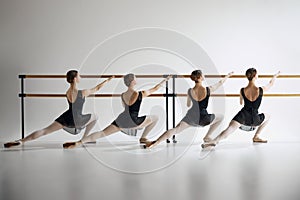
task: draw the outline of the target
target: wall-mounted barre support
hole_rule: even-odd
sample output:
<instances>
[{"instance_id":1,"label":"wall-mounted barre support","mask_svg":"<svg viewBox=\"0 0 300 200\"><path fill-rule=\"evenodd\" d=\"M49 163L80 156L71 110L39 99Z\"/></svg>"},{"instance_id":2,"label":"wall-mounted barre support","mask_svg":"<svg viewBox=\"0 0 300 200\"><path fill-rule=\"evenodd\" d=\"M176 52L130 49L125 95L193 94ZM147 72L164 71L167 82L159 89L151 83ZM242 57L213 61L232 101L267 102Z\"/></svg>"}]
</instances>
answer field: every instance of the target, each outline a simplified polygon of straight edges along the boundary
<instances>
[{"instance_id":1,"label":"wall-mounted barre support","mask_svg":"<svg viewBox=\"0 0 300 200\"><path fill-rule=\"evenodd\" d=\"M21 97L21 132L22 136L21 134L22 140L25 136L25 116L24 99L25 95L24 90L24 75L19 75L19 77L21 80L21 94L20 92L19 97Z\"/></svg>"},{"instance_id":2,"label":"wall-mounted barre support","mask_svg":"<svg viewBox=\"0 0 300 200\"><path fill-rule=\"evenodd\" d=\"M175 122L175 99L176 95L175 90L176 92L175 85L176 87L175 80L177 77L177 75L173 75L172 78L173 83L172 84L173 88L172 89L172 108L173 113L172 115L173 127L174 129L176 125ZM173 143L177 143L176 138L175 140L175 135L172 136Z\"/></svg>"},{"instance_id":3,"label":"wall-mounted barre support","mask_svg":"<svg viewBox=\"0 0 300 200\"><path fill-rule=\"evenodd\" d=\"M166 86L165 95L164 95L166 99L166 104L165 102L166 110L166 131L170 130L169 129L168 123L169 119L169 115L168 110L169 110L168 101L169 94L168 87L168 79L166 82ZM166 141L168 143L170 142L168 138ZM167 76L164 76L165 79Z\"/></svg>"}]
</instances>

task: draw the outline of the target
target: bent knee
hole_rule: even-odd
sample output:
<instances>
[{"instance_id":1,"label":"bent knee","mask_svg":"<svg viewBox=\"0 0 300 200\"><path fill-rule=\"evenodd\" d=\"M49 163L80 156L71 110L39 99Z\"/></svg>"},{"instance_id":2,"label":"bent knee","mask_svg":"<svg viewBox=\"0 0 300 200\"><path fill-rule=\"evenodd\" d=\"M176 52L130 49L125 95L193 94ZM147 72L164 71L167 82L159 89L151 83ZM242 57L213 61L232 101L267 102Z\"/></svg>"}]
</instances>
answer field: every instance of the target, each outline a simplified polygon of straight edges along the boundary
<instances>
[{"instance_id":1,"label":"bent knee","mask_svg":"<svg viewBox=\"0 0 300 200\"><path fill-rule=\"evenodd\" d=\"M156 115L150 115L149 118L150 118L152 122L157 122L159 119L160 118Z\"/></svg>"},{"instance_id":2,"label":"bent knee","mask_svg":"<svg viewBox=\"0 0 300 200\"><path fill-rule=\"evenodd\" d=\"M264 117L265 117L264 121L266 121L270 119L271 118L270 114L266 113L264 113Z\"/></svg>"},{"instance_id":3,"label":"bent knee","mask_svg":"<svg viewBox=\"0 0 300 200\"><path fill-rule=\"evenodd\" d=\"M242 125L240 123L234 120L231 120L229 124L229 127L227 128L238 128Z\"/></svg>"},{"instance_id":4,"label":"bent knee","mask_svg":"<svg viewBox=\"0 0 300 200\"><path fill-rule=\"evenodd\" d=\"M220 114L216 114L215 116L215 120L218 121L222 121L224 119L224 115Z\"/></svg>"},{"instance_id":5,"label":"bent knee","mask_svg":"<svg viewBox=\"0 0 300 200\"><path fill-rule=\"evenodd\" d=\"M97 121L99 118L97 114L93 113L91 115L91 121Z\"/></svg>"}]
</instances>

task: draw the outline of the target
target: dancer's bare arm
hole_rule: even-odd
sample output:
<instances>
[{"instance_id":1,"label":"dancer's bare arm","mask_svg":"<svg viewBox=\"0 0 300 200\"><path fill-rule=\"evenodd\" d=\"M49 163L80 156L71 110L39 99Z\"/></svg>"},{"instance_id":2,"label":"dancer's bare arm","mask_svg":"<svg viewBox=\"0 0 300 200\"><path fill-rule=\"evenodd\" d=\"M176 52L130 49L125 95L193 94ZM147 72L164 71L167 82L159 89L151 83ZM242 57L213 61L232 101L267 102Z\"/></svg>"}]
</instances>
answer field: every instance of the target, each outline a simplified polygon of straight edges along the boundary
<instances>
[{"instance_id":1,"label":"dancer's bare arm","mask_svg":"<svg viewBox=\"0 0 300 200\"><path fill-rule=\"evenodd\" d=\"M109 78L99 84L93 88L89 89L86 89L82 91L82 95L85 97L86 97L97 92L101 88L108 82L113 78L115 77L113 76Z\"/></svg>"},{"instance_id":2,"label":"dancer's bare arm","mask_svg":"<svg viewBox=\"0 0 300 200\"><path fill-rule=\"evenodd\" d=\"M242 88L240 91L240 97L239 95L240 99L240 105L243 105L243 101L242 92Z\"/></svg>"},{"instance_id":3,"label":"dancer's bare arm","mask_svg":"<svg viewBox=\"0 0 300 200\"><path fill-rule=\"evenodd\" d=\"M279 71L275 74L274 74L272 78L268 84L262 87L263 89L263 91L267 91L272 87L274 83L276 78L278 77L281 72Z\"/></svg>"},{"instance_id":4,"label":"dancer's bare arm","mask_svg":"<svg viewBox=\"0 0 300 200\"><path fill-rule=\"evenodd\" d=\"M215 84L211 86L209 86L211 92L213 92L219 88L229 77L233 75L234 72L231 72L229 73L222 79Z\"/></svg>"},{"instance_id":5,"label":"dancer's bare arm","mask_svg":"<svg viewBox=\"0 0 300 200\"><path fill-rule=\"evenodd\" d=\"M187 107L190 107L192 102L190 97L188 93L187 95Z\"/></svg>"},{"instance_id":6,"label":"dancer's bare arm","mask_svg":"<svg viewBox=\"0 0 300 200\"><path fill-rule=\"evenodd\" d=\"M162 85L164 83L170 79L171 77L171 75L168 76L168 77L164 79L159 83L152 88L151 88L147 90L142 91L143 97L146 97L150 95L159 89Z\"/></svg>"}]
</instances>

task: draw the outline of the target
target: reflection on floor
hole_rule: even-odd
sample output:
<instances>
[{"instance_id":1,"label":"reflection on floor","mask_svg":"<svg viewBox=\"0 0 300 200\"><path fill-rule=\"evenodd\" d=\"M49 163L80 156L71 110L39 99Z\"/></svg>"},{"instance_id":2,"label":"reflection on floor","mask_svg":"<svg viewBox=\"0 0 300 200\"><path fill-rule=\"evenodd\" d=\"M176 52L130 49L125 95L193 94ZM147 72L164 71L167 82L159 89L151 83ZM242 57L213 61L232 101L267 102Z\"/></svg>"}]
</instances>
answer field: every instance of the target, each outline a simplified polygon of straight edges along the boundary
<instances>
[{"instance_id":1,"label":"reflection on floor","mask_svg":"<svg viewBox=\"0 0 300 200\"><path fill-rule=\"evenodd\" d=\"M29 143L22 147L0 150L0 200L20 199L25 200L81 199L128 200L181 199L201 199L272 200L281 199L296 200L300 199L300 155L300 141L288 142L270 142L266 144L254 144L243 141L225 141L215 148L204 151L200 149L200 142L194 142L180 141L176 144L162 144L151 150L144 150L136 141L124 142L101 141L96 144L89 144L84 147L70 150L63 150L61 144L56 142L36 142Z\"/></svg>"}]
</instances>

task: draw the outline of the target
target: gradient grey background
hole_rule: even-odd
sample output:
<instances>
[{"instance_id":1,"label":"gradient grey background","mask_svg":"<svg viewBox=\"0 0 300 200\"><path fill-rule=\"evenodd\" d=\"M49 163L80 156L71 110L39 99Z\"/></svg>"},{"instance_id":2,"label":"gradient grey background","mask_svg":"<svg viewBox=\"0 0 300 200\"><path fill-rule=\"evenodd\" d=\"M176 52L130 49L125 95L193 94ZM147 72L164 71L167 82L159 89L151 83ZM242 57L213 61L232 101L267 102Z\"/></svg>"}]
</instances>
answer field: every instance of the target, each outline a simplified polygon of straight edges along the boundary
<instances>
[{"instance_id":1,"label":"gradient grey background","mask_svg":"<svg viewBox=\"0 0 300 200\"><path fill-rule=\"evenodd\" d=\"M78 68L91 49L112 35L127 30L144 27L158 27L174 30L184 34L199 44L206 52L214 63L219 73L227 73L231 71L241 74L250 66L256 66L261 74L271 74L280 70L285 74L300 74L299 62L300 48L300 2L296 0L292 1L269 0L259 1L249 0L213 1L152 1L122 1L110 0L104 1L62 0L0 0L0 89L1 93L0 114L0 125L1 129L0 142L18 138L20 134L20 102L18 96L20 89L18 74L63 74L70 68ZM297 128L299 108L299 98L265 98L262 108L273 115L272 120L266 131L273 134L269 137L299 138ZM58 99L44 100L38 99L26 100L26 131L29 132L43 127L49 124L67 108L66 100ZM26 91L42 92L45 88L48 92L66 91L68 85L63 81L27 82ZM299 80L279 80L270 92L275 92L299 93ZM239 110L238 99L226 99L226 114L224 125L228 123L235 113ZM239 87L247 82L233 80L224 87L226 92L237 93ZM48 140L63 140L72 138L68 134L59 132L44 139ZM104 124L112 120L105 121L101 116L105 107L101 100L96 111ZM83 82L82 86L93 86L95 82ZM186 72L179 66L175 71ZM263 85L268 80L260 80ZM104 70L100 65L98 71ZM190 67L186 73L190 73Z\"/></svg>"}]
</instances>

